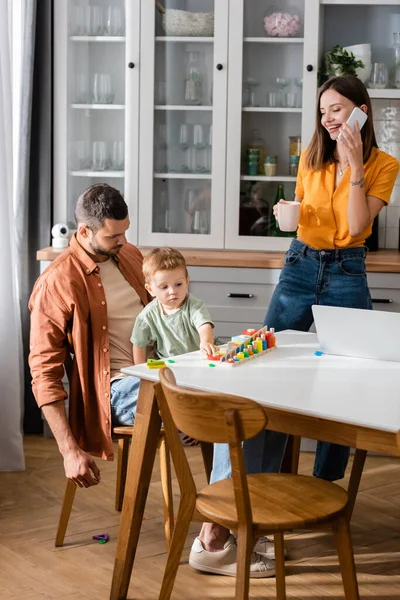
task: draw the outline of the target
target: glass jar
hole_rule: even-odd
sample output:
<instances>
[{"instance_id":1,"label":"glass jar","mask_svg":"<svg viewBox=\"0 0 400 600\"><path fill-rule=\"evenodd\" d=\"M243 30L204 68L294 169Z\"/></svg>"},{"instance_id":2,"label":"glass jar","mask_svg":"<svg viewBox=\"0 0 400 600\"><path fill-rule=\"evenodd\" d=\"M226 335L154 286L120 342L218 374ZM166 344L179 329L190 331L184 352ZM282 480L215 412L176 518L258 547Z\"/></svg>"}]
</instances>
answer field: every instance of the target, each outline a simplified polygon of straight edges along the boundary
<instances>
[{"instance_id":1,"label":"glass jar","mask_svg":"<svg viewBox=\"0 0 400 600\"><path fill-rule=\"evenodd\" d=\"M258 173L256 174L264 174L264 163L266 152L266 145L264 139L262 138L258 129L253 129L250 141L247 147L248 151L251 150L259 150L259 154Z\"/></svg>"},{"instance_id":2,"label":"glass jar","mask_svg":"<svg viewBox=\"0 0 400 600\"><path fill-rule=\"evenodd\" d=\"M301 137L299 136L289 136L289 142L290 140L289 147L289 156L300 156L301 152Z\"/></svg>"},{"instance_id":3,"label":"glass jar","mask_svg":"<svg viewBox=\"0 0 400 600\"><path fill-rule=\"evenodd\" d=\"M298 37L302 35L302 29L303 25L297 8L286 4L283 2L276 6L270 6L267 10L264 17L264 29L267 35L271 37Z\"/></svg>"},{"instance_id":4,"label":"glass jar","mask_svg":"<svg viewBox=\"0 0 400 600\"><path fill-rule=\"evenodd\" d=\"M200 57L200 52L190 51L187 54L187 59L185 83L185 87L184 98L185 104L194 105L199 105L203 104L203 83L205 75L202 68Z\"/></svg>"},{"instance_id":5,"label":"glass jar","mask_svg":"<svg viewBox=\"0 0 400 600\"><path fill-rule=\"evenodd\" d=\"M265 174L267 177L271 177L276 176L277 170L277 156L266 156L264 163L264 168Z\"/></svg>"},{"instance_id":6,"label":"glass jar","mask_svg":"<svg viewBox=\"0 0 400 600\"><path fill-rule=\"evenodd\" d=\"M299 155L290 155L289 158L289 175L295 177L297 177L299 163L300 157Z\"/></svg>"}]
</instances>

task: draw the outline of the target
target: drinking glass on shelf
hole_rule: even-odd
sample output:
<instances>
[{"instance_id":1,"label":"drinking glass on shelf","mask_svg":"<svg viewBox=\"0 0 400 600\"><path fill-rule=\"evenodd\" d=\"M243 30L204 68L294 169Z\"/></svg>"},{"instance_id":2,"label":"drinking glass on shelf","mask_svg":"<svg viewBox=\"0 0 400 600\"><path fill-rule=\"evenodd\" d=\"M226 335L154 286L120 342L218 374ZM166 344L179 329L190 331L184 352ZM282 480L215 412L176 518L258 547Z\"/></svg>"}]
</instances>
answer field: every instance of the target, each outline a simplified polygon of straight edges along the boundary
<instances>
[{"instance_id":1,"label":"drinking glass on shelf","mask_svg":"<svg viewBox=\"0 0 400 600\"><path fill-rule=\"evenodd\" d=\"M167 171L167 154L166 150L167 144L167 130L165 124L158 124L156 132L155 152L154 163L155 161L154 168L155 172L163 173Z\"/></svg>"},{"instance_id":2,"label":"drinking glass on shelf","mask_svg":"<svg viewBox=\"0 0 400 600\"><path fill-rule=\"evenodd\" d=\"M205 168L206 172L211 172L212 170L212 145L213 129L213 125L211 125L209 129L208 140L205 151L206 155L205 160Z\"/></svg>"},{"instance_id":3,"label":"drinking glass on shelf","mask_svg":"<svg viewBox=\"0 0 400 600\"><path fill-rule=\"evenodd\" d=\"M299 94L298 107L300 107L302 106L302 102L303 84L303 78L295 78L294 81L295 86L299 88Z\"/></svg>"},{"instance_id":4,"label":"drinking glass on shelf","mask_svg":"<svg viewBox=\"0 0 400 600\"><path fill-rule=\"evenodd\" d=\"M91 6L87 8L89 8L90 13L90 35L95 36L102 35L103 31L103 17L102 8L99 6Z\"/></svg>"},{"instance_id":5,"label":"drinking glass on shelf","mask_svg":"<svg viewBox=\"0 0 400 600\"><path fill-rule=\"evenodd\" d=\"M182 158L181 171L186 172L190 171L190 155L191 133L191 127L187 124L181 124L179 131L179 146L182 152Z\"/></svg>"},{"instance_id":6,"label":"drinking glass on shelf","mask_svg":"<svg viewBox=\"0 0 400 600\"><path fill-rule=\"evenodd\" d=\"M104 171L107 167L107 146L105 141L94 141L92 148L92 167L94 171Z\"/></svg>"},{"instance_id":7,"label":"drinking glass on shelf","mask_svg":"<svg viewBox=\"0 0 400 600\"><path fill-rule=\"evenodd\" d=\"M124 169L124 141L115 141L112 143L111 164L111 168L117 171L120 171Z\"/></svg>"},{"instance_id":8,"label":"drinking glass on shelf","mask_svg":"<svg viewBox=\"0 0 400 600\"><path fill-rule=\"evenodd\" d=\"M192 229L192 233L199 234L209 234L208 217L208 211L204 210L196 210L194 213Z\"/></svg>"},{"instance_id":9,"label":"drinking glass on shelf","mask_svg":"<svg viewBox=\"0 0 400 600\"><path fill-rule=\"evenodd\" d=\"M274 108L278 106L278 97L276 92L271 92L267 93L267 106L270 107Z\"/></svg>"},{"instance_id":10,"label":"drinking glass on shelf","mask_svg":"<svg viewBox=\"0 0 400 600\"><path fill-rule=\"evenodd\" d=\"M114 98L114 94L112 91L111 77L110 74L96 73L93 79L93 102L101 104L108 104L113 102Z\"/></svg>"},{"instance_id":11,"label":"drinking glass on shelf","mask_svg":"<svg viewBox=\"0 0 400 600\"><path fill-rule=\"evenodd\" d=\"M87 27L86 14L88 13L87 8L80 5L75 5L71 7L70 32L69 34L79 36L88 34L90 27L90 19L89 22L89 27Z\"/></svg>"},{"instance_id":12,"label":"drinking glass on shelf","mask_svg":"<svg viewBox=\"0 0 400 600\"><path fill-rule=\"evenodd\" d=\"M83 170L90 169L92 162L90 152L90 146L89 141L85 140L77 140L73 145L72 149L71 164L72 168L78 170Z\"/></svg>"},{"instance_id":13,"label":"drinking glass on shelf","mask_svg":"<svg viewBox=\"0 0 400 600\"><path fill-rule=\"evenodd\" d=\"M124 33L124 19L123 12L121 8L117 6L112 5L108 7L105 22L105 28L104 28L106 35L113 36L122 36Z\"/></svg>"},{"instance_id":14,"label":"drinking glass on shelf","mask_svg":"<svg viewBox=\"0 0 400 600\"><path fill-rule=\"evenodd\" d=\"M369 87L375 89L383 89L387 87L388 81L388 72L386 67L384 63L374 63L372 69L371 76L369 82Z\"/></svg>"},{"instance_id":15,"label":"drinking glass on shelf","mask_svg":"<svg viewBox=\"0 0 400 600\"><path fill-rule=\"evenodd\" d=\"M256 89L259 85L259 81L253 78L247 78L244 83L244 106L251 107L255 107L259 106L256 91Z\"/></svg>"},{"instance_id":16,"label":"drinking glass on shelf","mask_svg":"<svg viewBox=\"0 0 400 600\"><path fill-rule=\"evenodd\" d=\"M75 76L74 102L80 104L84 104L88 103L89 99L89 95L88 76L83 73L76 73Z\"/></svg>"},{"instance_id":17,"label":"drinking glass on shelf","mask_svg":"<svg viewBox=\"0 0 400 600\"><path fill-rule=\"evenodd\" d=\"M298 105L297 93L287 92L285 95L285 106L288 108L296 108Z\"/></svg>"}]
</instances>

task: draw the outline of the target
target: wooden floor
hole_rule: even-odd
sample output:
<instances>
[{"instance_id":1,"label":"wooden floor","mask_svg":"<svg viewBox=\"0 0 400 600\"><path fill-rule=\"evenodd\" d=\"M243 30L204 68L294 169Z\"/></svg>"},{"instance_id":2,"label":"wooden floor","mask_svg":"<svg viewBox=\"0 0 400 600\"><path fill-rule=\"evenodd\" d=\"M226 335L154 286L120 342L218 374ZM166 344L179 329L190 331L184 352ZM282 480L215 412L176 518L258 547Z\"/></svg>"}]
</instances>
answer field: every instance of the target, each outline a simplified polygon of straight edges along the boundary
<instances>
[{"instance_id":1,"label":"wooden floor","mask_svg":"<svg viewBox=\"0 0 400 600\"><path fill-rule=\"evenodd\" d=\"M115 464L99 462L102 474L102 484L90 490L78 490L64 548L54 548L55 531L65 484L61 460L53 440L39 437L27 437L25 443L27 470L21 473L0 473L0 600L108 600L118 531L119 515L114 510ZM400 460L392 458L370 457L367 462L352 522L353 537L361 597L385 600L400 599ZM290 557L287 563L287 596L294 600L326 600L344 598L336 555L331 537L324 533L307 533L287 535L286 546ZM165 561L165 548L158 467L156 463L135 564L129 598L137 600L157 599ZM214 599L225 600L234 598L234 579L197 573L188 567L187 562L190 546L200 526L193 523L172 598L186 600ZM275 598L274 579L260 579L251 581L251 599ZM199 448L187 448L188 455L200 486L205 482ZM310 473L314 456L305 452L301 458L301 473ZM108 532L111 540L103 546L92 540L92 535Z\"/></svg>"}]
</instances>

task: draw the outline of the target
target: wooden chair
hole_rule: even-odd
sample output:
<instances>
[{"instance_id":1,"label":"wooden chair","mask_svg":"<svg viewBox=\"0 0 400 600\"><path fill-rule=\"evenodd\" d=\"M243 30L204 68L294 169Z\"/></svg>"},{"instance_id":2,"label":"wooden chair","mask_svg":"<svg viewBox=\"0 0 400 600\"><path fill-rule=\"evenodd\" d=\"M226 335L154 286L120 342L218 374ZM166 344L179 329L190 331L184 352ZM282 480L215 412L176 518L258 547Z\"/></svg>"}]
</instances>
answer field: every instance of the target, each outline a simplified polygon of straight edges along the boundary
<instances>
[{"instance_id":1,"label":"wooden chair","mask_svg":"<svg viewBox=\"0 0 400 600\"><path fill-rule=\"evenodd\" d=\"M166 441L164 429L160 430L159 446L160 462L160 470L164 510L165 532L167 546L169 546L172 536L174 524L171 465L169 453ZM118 440L117 479L116 486L115 509L121 512L123 501L126 479L130 442L133 430L133 426L118 426L113 428L112 433L113 439ZM56 535L55 546L59 547L63 545L73 503L77 487L71 480L67 480L61 512Z\"/></svg>"},{"instance_id":2,"label":"wooden chair","mask_svg":"<svg viewBox=\"0 0 400 600\"><path fill-rule=\"evenodd\" d=\"M166 368L160 371L160 383L156 387L156 395L181 493L181 498L159 598L165 600L170 598L185 541L191 520L212 521L238 533L236 600L246 600L249 593L249 573L251 556L255 542L260 537L267 534L274 534L276 562L276 587L278 600L286 600L285 583L283 535L284 530L308 528L329 522L335 535L346 600L359 600L352 545L346 511L348 500L347 492L335 484L308 476L285 474L268 474L246 475L242 447L242 441L253 437L265 428L267 419L264 409L255 402L234 396L201 392L177 387L172 370ZM177 428L192 437L206 442L229 443L230 455L232 466L232 478L217 482L197 492L188 462L180 444Z\"/></svg>"}]
</instances>

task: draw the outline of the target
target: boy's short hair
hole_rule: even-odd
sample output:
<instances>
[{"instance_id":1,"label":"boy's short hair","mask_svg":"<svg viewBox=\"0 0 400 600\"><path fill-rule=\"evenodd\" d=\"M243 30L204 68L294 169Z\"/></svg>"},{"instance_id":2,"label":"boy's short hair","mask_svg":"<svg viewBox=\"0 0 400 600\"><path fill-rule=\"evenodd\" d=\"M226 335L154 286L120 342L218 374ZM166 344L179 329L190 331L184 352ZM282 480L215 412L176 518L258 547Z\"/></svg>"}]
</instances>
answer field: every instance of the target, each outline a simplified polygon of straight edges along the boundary
<instances>
[{"instance_id":1,"label":"boy's short hair","mask_svg":"<svg viewBox=\"0 0 400 600\"><path fill-rule=\"evenodd\" d=\"M188 277L188 273L185 260L183 256L177 249L170 247L161 247L154 249L144 257L142 269L143 269L143 273L146 283L148 283L150 279L156 272L165 270L166 271L174 270L180 268L184 268Z\"/></svg>"}]
</instances>

